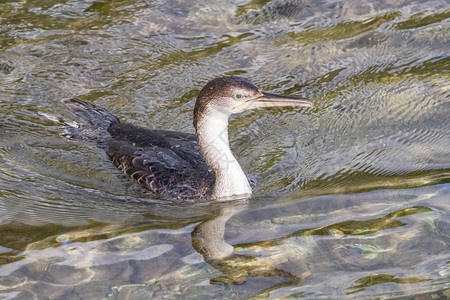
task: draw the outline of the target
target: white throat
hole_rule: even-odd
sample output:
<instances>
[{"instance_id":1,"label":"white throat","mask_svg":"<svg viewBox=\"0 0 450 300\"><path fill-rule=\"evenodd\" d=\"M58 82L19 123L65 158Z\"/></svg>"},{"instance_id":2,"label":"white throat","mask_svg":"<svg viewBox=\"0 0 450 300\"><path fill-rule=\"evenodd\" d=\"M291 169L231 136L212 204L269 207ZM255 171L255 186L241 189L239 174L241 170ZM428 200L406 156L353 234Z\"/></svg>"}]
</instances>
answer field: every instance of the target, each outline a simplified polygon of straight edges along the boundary
<instances>
[{"instance_id":1,"label":"white throat","mask_svg":"<svg viewBox=\"0 0 450 300\"><path fill-rule=\"evenodd\" d=\"M197 133L199 140L200 151L206 162L214 170L216 179L212 194L212 198L230 198L234 196L243 196L251 194L251 188L247 178L241 167L231 151L228 138L228 115L223 112L213 109L208 108L204 115L199 117L197 127Z\"/></svg>"}]
</instances>

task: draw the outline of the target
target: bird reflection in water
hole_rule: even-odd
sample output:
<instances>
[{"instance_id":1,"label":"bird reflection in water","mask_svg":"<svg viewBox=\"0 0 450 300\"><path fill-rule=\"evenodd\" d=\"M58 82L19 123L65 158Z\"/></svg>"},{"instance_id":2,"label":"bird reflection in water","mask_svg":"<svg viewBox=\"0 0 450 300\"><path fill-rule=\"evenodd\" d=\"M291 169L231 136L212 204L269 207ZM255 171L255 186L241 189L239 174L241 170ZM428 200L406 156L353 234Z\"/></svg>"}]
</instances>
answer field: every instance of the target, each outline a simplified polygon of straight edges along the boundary
<instances>
[{"instance_id":1,"label":"bird reflection in water","mask_svg":"<svg viewBox=\"0 0 450 300\"><path fill-rule=\"evenodd\" d=\"M210 284L229 285L237 285L244 284L249 278L262 277L280 277L286 280L275 284L258 292L256 296L260 296L283 287L294 286L302 282L302 278L264 261L261 259L253 256L234 253L234 247L226 242L224 236L226 223L232 216L241 212L246 209L245 205L236 206L234 203L233 205L222 207L217 215L213 218L199 224L192 232L192 244L194 249L204 257L204 261L225 275L210 279Z\"/></svg>"}]
</instances>

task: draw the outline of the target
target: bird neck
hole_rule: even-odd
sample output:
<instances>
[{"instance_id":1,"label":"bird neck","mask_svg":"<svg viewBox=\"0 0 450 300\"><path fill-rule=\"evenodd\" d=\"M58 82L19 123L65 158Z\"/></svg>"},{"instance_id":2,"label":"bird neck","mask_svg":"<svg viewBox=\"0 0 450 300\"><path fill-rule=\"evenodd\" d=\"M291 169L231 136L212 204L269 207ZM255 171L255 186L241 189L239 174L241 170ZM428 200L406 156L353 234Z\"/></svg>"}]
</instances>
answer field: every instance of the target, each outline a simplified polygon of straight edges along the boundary
<instances>
[{"instance_id":1,"label":"bird neck","mask_svg":"<svg viewBox=\"0 0 450 300\"><path fill-rule=\"evenodd\" d=\"M251 189L247 178L241 167L231 151L228 138L228 115L216 110L208 109L206 113L198 117L196 127L198 137L199 141L200 151L207 164L211 167L215 174L215 182L212 194L212 197L218 199L224 199L238 196L251 195Z\"/></svg>"}]
</instances>

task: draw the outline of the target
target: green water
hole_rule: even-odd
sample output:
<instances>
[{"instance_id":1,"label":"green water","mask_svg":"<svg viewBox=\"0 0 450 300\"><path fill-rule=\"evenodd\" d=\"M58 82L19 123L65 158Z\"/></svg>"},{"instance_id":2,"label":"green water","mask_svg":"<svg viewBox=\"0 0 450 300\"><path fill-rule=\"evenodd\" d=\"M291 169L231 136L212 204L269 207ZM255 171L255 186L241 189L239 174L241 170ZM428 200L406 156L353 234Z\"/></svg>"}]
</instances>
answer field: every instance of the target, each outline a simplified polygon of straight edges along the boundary
<instances>
[{"instance_id":1,"label":"green water","mask_svg":"<svg viewBox=\"0 0 450 300\"><path fill-rule=\"evenodd\" d=\"M445 1L194 1L0 1L0 299L224 299L257 298L280 299L303 298L334 299L441 299L450 298L449 283L450 115L450 5ZM249 111L230 119L231 148L244 168L259 179L253 196L248 200L219 203L181 203L153 197L118 171L103 151L91 142L63 138L64 127L76 121L61 102L73 96L110 110L123 121L149 128L193 132L192 111L200 87L214 77L235 74L249 79L268 92L311 98L315 109L286 108Z\"/></svg>"}]
</instances>

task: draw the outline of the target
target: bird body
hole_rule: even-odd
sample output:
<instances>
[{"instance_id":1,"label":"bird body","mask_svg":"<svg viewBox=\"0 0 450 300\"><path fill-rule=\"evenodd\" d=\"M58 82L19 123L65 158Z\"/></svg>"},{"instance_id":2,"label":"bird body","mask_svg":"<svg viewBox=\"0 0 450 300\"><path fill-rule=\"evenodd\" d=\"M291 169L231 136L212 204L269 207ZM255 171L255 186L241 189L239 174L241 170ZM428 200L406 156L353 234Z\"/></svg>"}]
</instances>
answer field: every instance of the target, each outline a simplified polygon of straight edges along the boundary
<instances>
[{"instance_id":1,"label":"bird body","mask_svg":"<svg viewBox=\"0 0 450 300\"><path fill-rule=\"evenodd\" d=\"M199 92L194 111L194 124L196 135L178 132L144 129L133 125L120 123L116 117L108 112L76 99L66 101L66 107L81 119L80 135L87 131L96 133L100 138L99 143L106 147L107 154L122 171L154 193L169 198L204 200L212 199L219 200L247 197L251 194L250 178L246 175L231 151L228 138L228 119L231 114L258 107L283 106L305 106L312 107L312 103L309 99L280 96L263 92L255 85L246 79L238 77L222 77L211 81Z\"/></svg>"}]
</instances>

